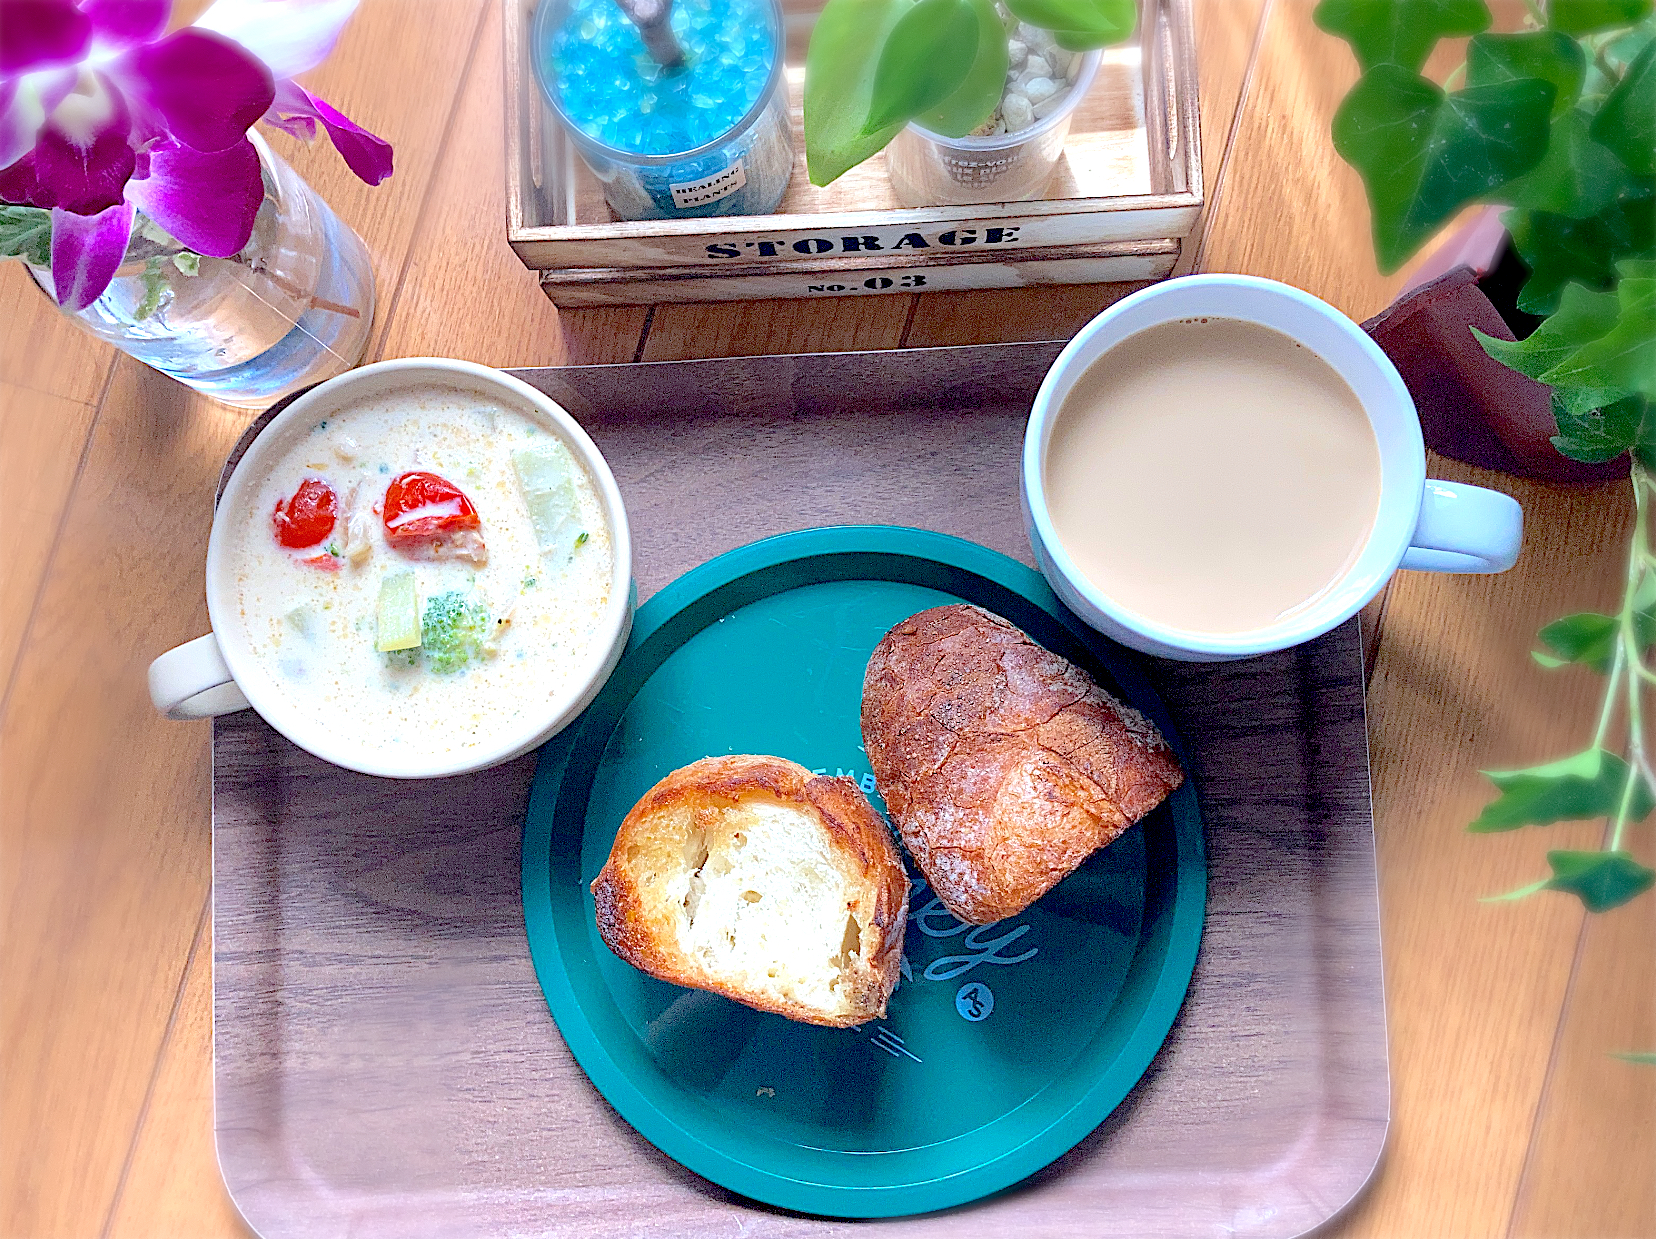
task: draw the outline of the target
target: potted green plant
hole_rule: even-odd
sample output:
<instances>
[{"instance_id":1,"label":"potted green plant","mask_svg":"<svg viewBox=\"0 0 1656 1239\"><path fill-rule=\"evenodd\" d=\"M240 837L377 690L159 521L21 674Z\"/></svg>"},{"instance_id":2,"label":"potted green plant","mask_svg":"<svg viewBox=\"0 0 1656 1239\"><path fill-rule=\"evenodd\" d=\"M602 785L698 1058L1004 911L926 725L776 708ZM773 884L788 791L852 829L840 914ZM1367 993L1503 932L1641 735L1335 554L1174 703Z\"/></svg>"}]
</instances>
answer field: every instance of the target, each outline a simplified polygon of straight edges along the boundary
<instances>
[{"instance_id":1,"label":"potted green plant","mask_svg":"<svg viewBox=\"0 0 1656 1239\"><path fill-rule=\"evenodd\" d=\"M1103 47L1130 38L1137 24L1136 0L829 0L814 28L807 56L803 125L812 184L826 185L891 144L889 171L897 197L907 206L1028 199L1039 195L1062 149L1073 110L1090 84Z\"/></svg>"},{"instance_id":2,"label":"potted green plant","mask_svg":"<svg viewBox=\"0 0 1656 1239\"><path fill-rule=\"evenodd\" d=\"M1484 0L1321 0L1315 21L1350 42L1363 72L1332 122L1335 148L1365 179L1381 269L1394 271L1461 208L1475 201L1506 203L1503 221L1530 274L1517 295L1516 307L1542 320L1522 341L1475 333L1488 356L1550 388L1556 451L1579 462L1627 459L1636 518L1621 604L1612 614L1580 613L1543 627L1534 659L1544 669L1585 668L1606 677L1603 709L1592 740L1581 752L1529 769L1488 773L1499 794L1470 827L1480 833L1603 816L1609 828L1603 849L1550 851L1551 875L1497 898L1515 900L1545 889L1573 893L1593 913L1615 908L1656 885L1656 873L1627 850L1627 828L1656 808L1656 789L1642 719L1643 693L1656 676L1647 655L1656 638L1656 554L1651 549L1649 512L1656 490L1656 21L1651 0L1527 0L1531 18L1522 33L1492 34ZM1440 38L1470 36L1465 59L1443 90L1419 73ZM1618 714L1627 718L1626 745L1609 744Z\"/></svg>"}]
</instances>

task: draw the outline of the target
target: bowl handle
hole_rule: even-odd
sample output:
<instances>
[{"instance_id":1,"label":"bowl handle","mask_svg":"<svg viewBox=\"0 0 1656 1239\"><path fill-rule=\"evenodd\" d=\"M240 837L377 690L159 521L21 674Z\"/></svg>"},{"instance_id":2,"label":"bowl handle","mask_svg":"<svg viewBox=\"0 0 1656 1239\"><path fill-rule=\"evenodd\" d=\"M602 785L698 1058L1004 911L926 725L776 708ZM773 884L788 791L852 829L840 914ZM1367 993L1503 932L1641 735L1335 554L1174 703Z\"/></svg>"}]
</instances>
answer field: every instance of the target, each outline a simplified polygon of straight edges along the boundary
<instances>
[{"instance_id":1,"label":"bowl handle","mask_svg":"<svg viewBox=\"0 0 1656 1239\"><path fill-rule=\"evenodd\" d=\"M150 694L155 708L170 719L183 720L211 717L248 708L250 704L235 683L214 635L210 633L167 651L151 663L148 673Z\"/></svg>"}]
</instances>

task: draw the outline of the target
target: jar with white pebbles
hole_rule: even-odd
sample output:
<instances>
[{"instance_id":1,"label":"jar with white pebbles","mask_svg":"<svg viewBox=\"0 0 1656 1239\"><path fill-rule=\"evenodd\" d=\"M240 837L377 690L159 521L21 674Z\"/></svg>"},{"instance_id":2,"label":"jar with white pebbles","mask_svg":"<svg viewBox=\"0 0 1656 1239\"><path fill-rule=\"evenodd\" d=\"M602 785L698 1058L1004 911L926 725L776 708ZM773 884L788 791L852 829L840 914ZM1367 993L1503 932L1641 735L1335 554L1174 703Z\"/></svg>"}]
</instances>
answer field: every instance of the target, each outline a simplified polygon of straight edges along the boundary
<instances>
[{"instance_id":1,"label":"jar with white pebbles","mask_svg":"<svg viewBox=\"0 0 1656 1239\"><path fill-rule=\"evenodd\" d=\"M1008 36L1009 70L1005 89L995 113L970 135L978 137L1014 133L1027 129L1069 103L1086 54L1068 51L1058 46L1051 31L1019 21Z\"/></svg>"},{"instance_id":2,"label":"jar with white pebbles","mask_svg":"<svg viewBox=\"0 0 1656 1239\"><path fill-rule=\"evenodd\" d=\"M1040 197L1063 150L1073 112L1091 85L1103 55L1100 51L1076 53L1059 48L1050 30L1014 21L1001 10L1008 23L1009 72L1001 100L989 118L969 135L953 139L911 122L887 147L888 174L898 201L907 207L1017 201Z\"/></svg>"}]
</instances>

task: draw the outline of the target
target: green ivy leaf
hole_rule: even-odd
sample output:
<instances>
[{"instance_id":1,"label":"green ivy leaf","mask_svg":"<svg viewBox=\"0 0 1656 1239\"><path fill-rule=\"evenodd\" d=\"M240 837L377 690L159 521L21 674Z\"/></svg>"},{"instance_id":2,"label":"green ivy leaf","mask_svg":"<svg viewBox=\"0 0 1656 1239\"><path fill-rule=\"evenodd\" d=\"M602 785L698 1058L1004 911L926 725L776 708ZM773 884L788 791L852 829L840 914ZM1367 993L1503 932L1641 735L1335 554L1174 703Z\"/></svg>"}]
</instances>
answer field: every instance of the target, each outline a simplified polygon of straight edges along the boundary
<instances>
[{"instance_id":1,"label":"green ivy leaf","mask_svg":"<svg viewBox=\"0 0 1656 1239\"><path fill-rule=\"evenodd\" d=\"M1552 82L1557 91L1551 111L1554 118L1570 111L1580 93L1586 74L1586 57L1579 44L1561 33L1549 30L1515 34L1479 34L1470 40L1466 60L1466 85L1471 86L1492 85L1507 81L1535 78Z\"/></svg>"},{"instance_id":2,"label":"green ivy leaf","mask_svg":"<svg viewBox=\"0 0 1656 1239\"><path fill-rule=\"evenodd\" d=\"M1612 816L1617 812L1625 790L1629 767L1620 757L1599 747L1560 761L1518 771L1487 771L1483 772L1503 794L1489 804L1468 829L1478 834L1511 830L1527 824L1546 825L1560 821ZM1656 797L1641 777L1633 793L1630 820L1642 820L1656 804Z\"/></svg>"},{"instance_id":3,"label":"green ivy leaf","mask_svg":"<svg viewBox=\"0 0 1656 1239\"><path fill-rule=\"evenodd\" d=\"M1617 258L1649 252L1656 229L1656 203L1648 197L1630 200L1625 197L1590 219L1575 219L1543 211L1513 210L1502 216L1518 252L1532 272L1516 302L1525 312L1545 316L1556 310L1563 287L1572 280L1597 288L1608 288L1614 280L1614 264Z\"/></svg>"},{"instance_id":4,"label":"green ivy leaf","mask_svg":"<svg viewBox=\"0 0 1656 1239\"><path fill-rule=\"evenodd\" d=\"M1313 14L1315 23L1323 30L1346 40L1351 46L1364 73L1378 65L1394 65L1412 73L1422 68L1439 38L1475 35L1488 28L1491 18L1483 0L1322 0Z\"/></svg>"},{"instance_id":5,"label":"green ivy leaf","mask_svg":"<svg viewBox=\"0 0 1656 1239\"><path fill-rule=\"evenodd\" d=\"M918 0L903 14L886 39L876 67L868 117L863 130L865 136L908 121L943 102L960 88L975 62L979 37L978 15L966 0Z\"/></svg>"},{"instance_id":6,"label":"green ivy leaf","mask_svg":"<svg viewBox=\"0 0 1656 1239\"><path fill-rule=\"evenodd\" d=\"M1551 0L1548 10L1548 24L1551 29L1572 36L1579 36L1605 29L1634 23L1650 13L1652 6L1651 0Z\"/></svg>"},{"instance_id":7,"label":"green ivy leaf","mask_svg":"<svg viewBox=\"0 0 1656 1239\"><path fill-rule=\"evenodd\" d=\"M1615 458L1637 445L1648 405L1642 397L1636 395L1577 413L1555 392L1553 399L1553 410L1560 433L1550 440L1564 456L1587 463L1602 463Z\"/></svg>"},{"instance_id":8,"label":"green ivy leaf","mask_svg":"<svg viewBox=\"0 0 1656 1239\"><path fill-rule=\"evenodd\" d=\"M1343 101L1332 123L1335 148L1363 177L1370 202L1376 252L1382 272L1393 272L1462 205L1492 193L1538 164L1546 151L1553 86L1543 81L1525 80L1472 88L1448 96L1432 83L1396 66L1382 64L1368 71Z\"/></svg>"},{"instance_id":9,"label":"green ivy leaf","mask_svg":"<svg viewBox=\"0 0 1656 1239\"><path fill-rule=\"evenodd\" d=\"M1656 13L1619 35L1600 49L1600 55L1615 71L1619 77L1639 56L1652 41L1656 41Z\"/></svg>"},{"instance_id":10,"label":"green ivy leaf","mask_svg":"<svg viewBox=\"0 0 1656 1239\"><path fill-rule=\"evenodd\" d=\"M1618 317L1608 333L1585 343L1579 350L1540 376L1540 380L1562 389L1579 388L1614 392L1618 397L1635 392L1656 400L1656 278L1623 276L1616 285Z\"/></svg>"},{"instance_id":11,"label":"green ivy leaf","mask_svg":"<svg viewBox=\"0 0 1656 1239\"><path fill-rule=\"evenodd\" d=\"M900 122L873 133L865 133L878 54L898 20L912 7L910 0L828 0L812 31L808 49L804 96L804 129L810 182L823 187L884 148L902 126Z\"/></svg>"},{"instance_id":12,"label":"green ivy leaf","mask_svg":"<svg viewBox=\"0 0 1656 1239\"><path fill-rule=\"evenodd\" d=\"M1641 423L1639 434L1633 449L1633 456L1646 470L1656 472L1656 403L1649 403Z\"/></svg>"},{"instance_id":13,"label":"green ivy leaf","mask_svg":"<svg viewBox=\"0 0 1656 1239\"><path fill-rule=\"evenodd\" d=\"M1473 333L1487 353L1502 364L1536 380L1565 361L1585 344L1606 335L1615 324L1619 311L1617 299L1613 293L1595 291L1574 283L1564 286L1559 307L1529 337L1521 341L1500 341L1473 328Z\"/></svg>"},{"instance_id":14,"label":"green ivy leaf","mask_svg":"<svg viewBox=\"0 0 1656 1239\"><path fill-rule=\"evenodd\" d=\"M1603 101L1622 79L1627 69L1656 37L1656 15L1614 36L1598 47L1588 65L1580 103L1591 113L1596 114Z\"/></svg>"},{"instance_id":15,"label":"green ivy leaf","mask_svg":"<svg viewBox=\"0 0 1656 1239\"><path fill-rule=\"evenodd\" d=\"M1620 157L1625 164L1637 174L1648 177L1656 174L1656 43L1650 43L1628 68L1621 80L1611 91L1592 122L1592 136Z\"/></svg>"},{"instance_id":16,"label":"green ivy leaf","mask_svg":"<svg viewBox=\"0 0 1656 1239\"><path fill-rule=\"evenodd\" d=\"M1562 662L1586 665L1601 673L1609 671L1619 627L1617 618L1596 613L1579 613L1550 623L1539 630L1538 637Z\"/></svg>"},{"instance_id":17,"label":"green ivy leaf","mask_svg":"<svg viewBox=\"0 0 1656 1239\"><path fill-rule=\"evenodd\" d=\"M1534 169L1509 183L1502 192L1503 199L1515 206L1577 219L1593 217L1638 188L1632 174L1610 150L1590 137L1587 117L1576 109L1553 121L1545 156Z\"/></svg>"},{"instance_id":18,"label":"green ivy leaf","mask_svg":"<svg viewBox=\"0 0 1656 1239\"><path fill-rule=\"evenodd\" d=\"M49 268L51 263L51 211L33 207L0 203L0 258L19 257L37 267Z\"/></svg>"},{"instance_id":19,"label":"green ivy leaf","mask_svg":"<svg viewBox=\"0 0 1656 1239\"><path fill-rule=\"evenodd\" d=\"M1003 92L1009 65L1006 32L993 0L969 0L979 25L977 53L965 79L957 90L936 107L915 118L927 128L951 137L964 136L982 124L993 112Z\"/></svg>"},{"instance_id":20,"label":"green ivy leaf","mask_svg":"<svg viewBox=\"0 0 1656 1239\"><path fill-rule=\"evenodd\" d=\"M1633 610L1643 613L1650 613L1656 610L1656 570L1646 568L1635 591L1630 604Z\"/></svg>"},{"instance_id":21,"label":"green ivy leaf","mask_svg":"<svg viewBox=\"0 0 1656 1239\"><path fill-rule=\"evenodd\" d=\"M1555 875L1544 884L1546 889L1564 891L1577 895L1590 912L1601 913L1626 903L1656 883L1656 872L1639 863L1627 851L1548 851L1547 858Z\"/></svg>"},{"instance_id":22,"label":"green ivy leaf","mask_svg":"<svg viewBox=\"0 0 1656 1239\"><path fill-rule=\"evenodd\" d=\"M1061 34L1072 42L1085 41L1085 46L1075 47L1062 43L1068 50L1087 50L1119 42L1131 36L1137 23L1137 4L1132 0L1005 0L1008 11L1020 20Z\"/></svg>"}]
</instances>

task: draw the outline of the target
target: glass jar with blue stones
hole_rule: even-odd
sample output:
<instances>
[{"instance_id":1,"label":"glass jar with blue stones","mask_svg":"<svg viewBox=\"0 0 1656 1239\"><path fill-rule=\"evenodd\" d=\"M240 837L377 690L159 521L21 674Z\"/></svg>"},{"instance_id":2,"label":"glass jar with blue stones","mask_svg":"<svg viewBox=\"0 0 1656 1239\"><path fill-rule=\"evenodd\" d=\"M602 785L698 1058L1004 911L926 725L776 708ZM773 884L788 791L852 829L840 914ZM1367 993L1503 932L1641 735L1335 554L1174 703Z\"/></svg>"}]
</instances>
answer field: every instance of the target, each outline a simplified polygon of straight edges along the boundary
<instances>
[{"instance_id":1,"label":"glass jar with blue stones","mask_svg":"<svg viewBox=\"0 0 1656 1239\"><path fill-rule=\"evenodd\" d=\"M794 167L783 66L781 9L773 0L542 0L535 17L532 58L542 93L603 188L609 206L622 220L661 219L769 213L778 205Z\"/></svg>"}]
</instances>

